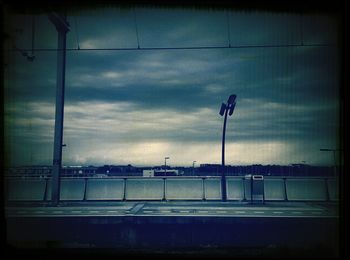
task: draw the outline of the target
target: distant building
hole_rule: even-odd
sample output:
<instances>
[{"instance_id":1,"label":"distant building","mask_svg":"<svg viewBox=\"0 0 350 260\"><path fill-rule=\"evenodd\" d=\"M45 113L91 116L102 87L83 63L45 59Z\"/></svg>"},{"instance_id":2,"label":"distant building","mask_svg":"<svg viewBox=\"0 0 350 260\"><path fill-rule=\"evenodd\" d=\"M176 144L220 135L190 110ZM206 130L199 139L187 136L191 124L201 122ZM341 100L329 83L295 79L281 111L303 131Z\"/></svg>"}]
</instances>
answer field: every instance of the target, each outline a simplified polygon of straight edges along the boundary
<instances>
[{"instance_id":1,"label":"distant building","mask_svg":"<svg viewBox=\"0 0 350 260\"><path fill-rule=\"evenodd\" d=\"M143 177L149 177L166 176L175 176L182 175L183 173L183 171L179 171L178 169L153 169L149 170L145 169L144 171L143 169Z\"/></svg>"},{"instance_id":2,"label":"distant building","mask_svg":"<svg viewBox=\"0 0 350 260\"><path fill-rule=\"evenodd\" d=\"M63 166L62 169L62 176L76 177L91 176L95 175L97 172L97 170L98 168L94 166Z\"/></svg>"},{"instance_id":3,"label":"distant building","mask_svg":"<svg viewBox=\"0 0 350 260\"><path fill-rule=\"evenodd\" d=\"M143 170L143 177L154 177L154 170Z\"/></svg>"},{"instance_id":4,"label":"distant building","mask_svg":"<svg viewBox=\"0 0 350 260\"><path fill-rule=\"evenodd\" d=\"M221 167L221 164L200 164L200 167Z\"/></svg>"},{"instance_id":5,"label":"distant building","mask_svg":"<svg viewBox=\"0 0 350 260\"><path fill-rule=\"evenodd\" d=\"M105 174L96 174L92 176L98 178L104 178L109 176Z\"/></svg>"}]
</instances>

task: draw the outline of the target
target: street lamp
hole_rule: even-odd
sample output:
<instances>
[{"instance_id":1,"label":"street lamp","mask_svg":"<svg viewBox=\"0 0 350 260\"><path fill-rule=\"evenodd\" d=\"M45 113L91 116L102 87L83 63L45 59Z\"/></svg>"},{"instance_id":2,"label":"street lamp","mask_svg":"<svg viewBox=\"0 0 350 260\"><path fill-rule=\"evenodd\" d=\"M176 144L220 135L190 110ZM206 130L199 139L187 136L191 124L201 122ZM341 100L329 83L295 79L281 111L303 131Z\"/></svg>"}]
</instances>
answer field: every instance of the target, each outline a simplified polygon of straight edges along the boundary
<instances>
[{"instance_id":1,"label":"street lamp","mask_svg":"<svg viewBox=\"0 0 350 260\"><path fill-rule=\"evenodd\" d=\"M322 151L331 151L333 152L334 166L334 177L336 177L336 151L340 151L340 149L335 149L323 148L319 150Z\"/></svg>"},{"instance_id":2,"label":"street lamp","mask_svg":"<svg viewBox=\"0 0 350 260\"><path fill-rule=\"evenodd\" d=\"M222 173L221 180L222 196L222 200L225 201L227 200L226 187L225 168L225 136L226 128L227 114L232 115L236 104L235 99L236 101L236 95L234 94L229 96L227 103L222 103L221 108L219 113L222 117L224 115L223 131L222 140Z\"/></svg>"},{"instance_id":3,"label":"street lamp","mask_svg":"<svg viewBox=\"0 0 350 260\"><path fill-rule=\"evenodd\" d=\"M193 165L192 174L194 177L194 165L196 161L193 161Z\"/></svg>"},{"instance_id":4,"label":"street lamp","mask_svg":"<svg viewBox=\"0 0 350 260\"><path fill-rule=\"evenodd\" d=\"M165 177L166 175L166 160L171 158L169 157L165 157Z\"/></svg>"}]
</instances>

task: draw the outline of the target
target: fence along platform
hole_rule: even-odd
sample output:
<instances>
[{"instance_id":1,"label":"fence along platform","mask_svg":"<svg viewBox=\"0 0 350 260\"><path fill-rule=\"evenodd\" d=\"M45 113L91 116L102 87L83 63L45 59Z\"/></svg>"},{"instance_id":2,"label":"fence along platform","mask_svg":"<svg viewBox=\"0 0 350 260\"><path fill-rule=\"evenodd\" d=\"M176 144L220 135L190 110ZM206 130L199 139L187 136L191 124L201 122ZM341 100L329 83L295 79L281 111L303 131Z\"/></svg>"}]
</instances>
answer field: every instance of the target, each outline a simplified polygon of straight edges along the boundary
<instances>
[{"instance_id":1,"label":"fence along platform","mask_svg":"<svg viewBox=\"0 0 350 260\"><path fill-rule=\"evenodd\" d=\"M126 179L125 199L128 200L162 200L164 197L164 180L161 178L146 178L148 179L142 178L137 179Z\"/></svg>"},{"instance_id":2,"label":"fence along platform","mask_svg":"<svg viewBox=\"0 0 350 260\"><path fill-rule=\"evenodd\" d=\"M283 201L286 200L285 188L284 184L284 180L280 178L274 178L268 179L270 178L265 178L264 181L264 192L265 200L279 201Z\"/></svg>"},{"instance_id":3,"label":"fence along platform","mask_svg":"<svg viewBox=\"0 0 350 260\"><path fill-rule=\"evenodd\" d=\"M6 195L6 199L10 201L26 201L24 200L33 201L40 201L44 199L46 184L46 180L44 179L37 180L33 179L23 179L25 180L17 179L8 179L5 186Z\"/></svg>"},{"instance_id":4,"label":"fence along platform","mask_svg":"<svg viewBox=\"0 0 350 260\"><path fill-rule=\"evenodd\" d=\"M293 179L286 179L286 191L288 200L297 201L322 201L327 200L327 196L325 179L320 179L297 178Z\"/></svg>"},{"instance_id":5,"label":"fence along platform","mask_svg":"<svg viewBox=\"0 0 350 260\"><path fill-rule=\"evenodd\" d=\"M245 196L245 191L244 182L243 178L239 177L241 178L226 178L227 183L227 199L230 200L244 200Z\"/></svg>"},{"instance_id":6,"label":"fence along platform","mask_svg":"<svg viewBox=\"0 0 350 260\"><path fill-rule=\"evenodd\" d=\"M203 198L203 183L201 178L187 179L183 178L177 179L173 178L175 179L168 179L166 182L166 199L169 200L202 200Z\"/></svg>"},{"instance_id":7,"label":"fence along platform","mask_svg":"<svg viewBox=\"0 0 350 260\"><path fill-rule=\"evenodd\" d=\"M86 200L123 200L124 196L124 180L122 179L88 179L86 185L87 185L86 190Z\"/></svg>"},{"instance_id":8,"label":"fence along platform","mask_svg":"<svg viewBox=\"0 0 350 260\"><path fill-rule=\"evenodd\" d=\"M160 200L164 199L171 200L221 200L221 179L213 177L197 178L181 178L175 177L165 178L161 178L121 178L91 179L62 178L60 188L60 197L61 201L70 200L74 201L91 200ZM286 200L293 201L339 201L339 182L333 178L292 178L266 177L264 180L264 192L265 200L270 201L282 201ZM10 178L5 180L5 197L7 201L36 201L51 200L51 179L28 179ZM250 200L251 188L250 181L241 177L227 177L227 199L233 201Z\"/></svg>"}]
</instances>

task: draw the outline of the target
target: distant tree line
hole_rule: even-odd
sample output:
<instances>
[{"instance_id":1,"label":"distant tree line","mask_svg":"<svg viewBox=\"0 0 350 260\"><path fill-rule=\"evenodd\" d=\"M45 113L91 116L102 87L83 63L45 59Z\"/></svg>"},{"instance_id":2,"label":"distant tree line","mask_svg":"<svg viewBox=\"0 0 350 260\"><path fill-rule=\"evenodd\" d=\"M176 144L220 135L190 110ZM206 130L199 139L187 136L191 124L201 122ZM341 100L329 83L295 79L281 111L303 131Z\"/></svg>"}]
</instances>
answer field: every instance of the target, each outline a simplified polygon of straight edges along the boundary
<instances>
[{"instance_id":1,"label":"distant tree line","mask_svg":"<svg viewBox=\"0 0 350 260\"><path fill-rule=\"evenodd\" d=\"M332 166L313 166L305 164L279 165L269 165L253 164L255 165L236 166L228 165L224 167L225 175L228 176L244 176L248 174L270 176L333 176L337 173L339 169ZM130 165L114 165L92 166L66 166L62 168L61 176L71 177L114 176L143 176L143 170L153 169L158 170L165 169L164 165L148 167L137 167ZM222 166L219 164L202 164L198 167L174 167L166 166L167 169L177 169L181 176L221 176L222 170ZM29 176L50 177L52 173L51 166L22 166L20 167L12 167L5 170L5 175L14 176Z\"/></svg>"},{"instance_id":2,"label":"distant tree line","mask_svg":"<svg viewBox=\"0 0 350 260\"><path fill-rule=\"evenodd\" d=\"M334 176L334 167L330 166L312 166L305 164L279 165L269 165L253 164L255 165L237 166L233 166L229 165L224 167L225 175L230 176L242 176L250 174L256 175L273 176ZM220 176L222 171L222 165L202 165L199 167L194 169L194 175L206 175L208 174L213 175ZM190 170L187 174L191 174Z\"/></svg>"}]
</instances>

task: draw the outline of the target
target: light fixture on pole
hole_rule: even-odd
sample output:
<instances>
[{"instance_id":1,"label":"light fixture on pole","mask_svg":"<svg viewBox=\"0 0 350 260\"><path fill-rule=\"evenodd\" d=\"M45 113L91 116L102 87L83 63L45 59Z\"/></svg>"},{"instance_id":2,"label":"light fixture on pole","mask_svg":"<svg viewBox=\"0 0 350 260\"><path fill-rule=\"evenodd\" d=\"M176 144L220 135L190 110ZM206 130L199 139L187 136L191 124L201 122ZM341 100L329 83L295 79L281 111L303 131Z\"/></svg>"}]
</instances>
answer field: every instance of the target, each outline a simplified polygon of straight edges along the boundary
<instances>
[{"instance_id":1,"label":"light fixture on pole","mask_svg":"<svg viewBox=\"0 0 350 260\"><path fill-rule=\"evenodd\" d=\"M166 175L166 166L167 168L166 161L168 159L170 159L170 157L165 157L165 177Z\"/></svg>"},{"instance_id":2,"label":"light fixture on pole","mask_svg":"<svg viewBox=\"0 0 350 260\"><path fill-rule=\"evenodd\" d=\"M196 161L193 161L192 172L193 177L194 175L194 166Z\"/></svg>"},{"instance_id":3,"label":"light fixture on pole","mask_svg":"<svg viewBox=\"0 0 350 260\"><path fill-rule=\"evenodd\" d=\"M225 201L227 200L226 184L225 169L225 138L226 128L227 114L232 115L236 104L235 99L236 101L236 95L234 94L229 96L227 103L222 103L221 108L219 114L224 117L223 129L222 142L222 167L221 184L222 196L222 200Z\"/></svg>"}]
</instances>

